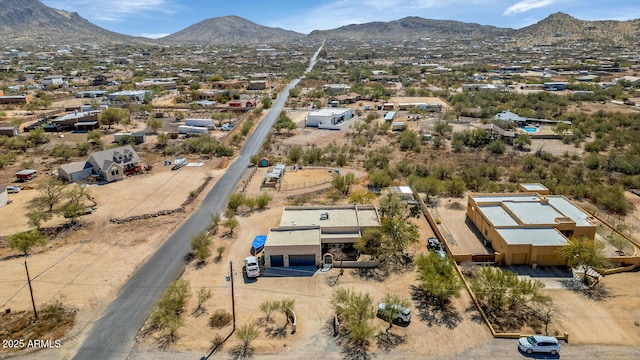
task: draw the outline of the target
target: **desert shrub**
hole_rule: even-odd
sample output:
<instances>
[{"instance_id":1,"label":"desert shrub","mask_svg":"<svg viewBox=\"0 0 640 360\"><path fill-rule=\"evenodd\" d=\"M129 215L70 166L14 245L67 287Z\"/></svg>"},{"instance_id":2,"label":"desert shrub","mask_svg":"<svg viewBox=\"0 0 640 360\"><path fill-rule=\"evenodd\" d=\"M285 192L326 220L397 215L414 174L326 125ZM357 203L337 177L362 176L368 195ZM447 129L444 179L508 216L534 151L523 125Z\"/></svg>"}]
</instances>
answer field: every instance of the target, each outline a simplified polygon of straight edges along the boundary
<instances>
[{"instance_id":1,"label":"desert shrub","mask_svg":"<svg viewBox=\"0 0 640 360\"><path fill-rule=\"evenodd\" d=\"M218 309L210 316L208 324L211 328L215 328L219 329L224 327L230 324L232 320L232 314L227 311L220 309Z\"/></svg>"}]
</instances>

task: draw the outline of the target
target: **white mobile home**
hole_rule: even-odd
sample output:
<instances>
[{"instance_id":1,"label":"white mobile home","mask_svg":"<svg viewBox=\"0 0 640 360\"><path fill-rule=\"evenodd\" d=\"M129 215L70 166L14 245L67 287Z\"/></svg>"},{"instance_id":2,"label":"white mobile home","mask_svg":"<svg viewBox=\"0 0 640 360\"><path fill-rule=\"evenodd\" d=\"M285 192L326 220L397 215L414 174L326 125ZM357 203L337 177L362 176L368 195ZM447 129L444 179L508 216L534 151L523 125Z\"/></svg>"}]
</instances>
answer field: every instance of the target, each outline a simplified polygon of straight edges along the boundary
<instances>
[{"instance_id":1,"label":"white mobile home","mask_svg":"<svg viewBox=\"0 0 640 360\"><path fill-rule=\"evenodd\" d=\"M189 118L185 119L185 125L190 126L211 128L215 129L215 126L212 119L204 119L192 118Z\"/></svg>"},{"instance_id":2,"label":"white mobile home","mask_svg":"<svg viewBox=\"0 0 640 360\"><path fill-rule=\"evenodd\" d=\"M324 129L339 129L342 124L353 117L351 109L347 108L330 108L328 109L322 109L311 112L307 115L306 126L312 127L316 127Z\"/></svg>"},{"instance_id":3,"label":"white mobile home","mask_svg":"<svg viewBox=\"0 0 640 360\"><path fill-rule=\"evenodd\" d=\"M181 134L206 134L208 133L208 129L206 127L202 127L185 125L180 125L178 129L178 133Z\"/></svg>"}]
</instances>

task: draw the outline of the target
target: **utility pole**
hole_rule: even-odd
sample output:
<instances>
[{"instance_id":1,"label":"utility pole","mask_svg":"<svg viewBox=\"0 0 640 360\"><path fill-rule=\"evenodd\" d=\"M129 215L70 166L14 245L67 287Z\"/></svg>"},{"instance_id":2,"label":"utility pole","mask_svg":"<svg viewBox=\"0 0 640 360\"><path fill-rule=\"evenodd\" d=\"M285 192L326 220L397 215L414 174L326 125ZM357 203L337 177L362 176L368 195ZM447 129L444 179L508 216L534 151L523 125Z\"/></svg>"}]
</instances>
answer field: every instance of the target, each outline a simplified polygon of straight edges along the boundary
<instances>
[{"instance_id":1,"label":"utility pole","mask_svg":"<svg viewBox=\"0 0 640 360\"><path fill-rule=\"evenodd\" d=\"M233 270L232 262L230 260L230 279L231 285L232 309L232 313L233 327L232 332L235 331L236 325L235 303L234 285L234 281Z\"/></svg>"},{"instance_id":2,"label":"utility pole","mask_svg":"<svg viewBox=\"0 0 640 360\"><path fill-rule=\"evenodd\" d=\"M28 283L31 297L31 300L33 308L35 319L38 320L38 316L34 299L32 287L30 278L28 270L27 263L26 258L24 263L27 276Z\"/></svg>"}]
</instances>

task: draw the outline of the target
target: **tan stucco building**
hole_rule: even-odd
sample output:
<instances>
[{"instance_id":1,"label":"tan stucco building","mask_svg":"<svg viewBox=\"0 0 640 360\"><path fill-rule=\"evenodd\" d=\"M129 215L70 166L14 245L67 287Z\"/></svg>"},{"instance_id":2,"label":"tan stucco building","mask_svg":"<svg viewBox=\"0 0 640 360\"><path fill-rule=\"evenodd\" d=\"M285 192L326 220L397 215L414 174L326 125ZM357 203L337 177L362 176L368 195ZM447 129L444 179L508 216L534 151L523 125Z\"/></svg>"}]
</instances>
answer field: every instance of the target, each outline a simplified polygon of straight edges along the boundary
<instances>
[{"instance_id":1,"label":"tan stucco building","mask_svg":"<svg viewBox=\"0 0 640 360\"><path fill-rule=\"evenodd\" d=\"M377 210L374 205L345 205L343 206L307 206L285 207L278 227L269 229L265 243L263 253L266 267L317 266L322 262L322 257L332 246L341 248L353 244L362 234L365 229L381 226Z\"/></svg>"},{"instance_id":2,"label":"tan stucco building","mask_svg":"<svg viewBox=\"0 0 640 360\"><path fill-rule=\"evenodd\" d=\"M569 236L583 236L594 240L597 226L592 216L572 203L564 196L540 194L536 192L529 193L493 194L473 194L468 196L467 216L494 250L503 256L503 262L507 265L525 264L535 266L565 265L564 261L557 256L557 248L567 245Z\"/></svg>"}]
</instances>

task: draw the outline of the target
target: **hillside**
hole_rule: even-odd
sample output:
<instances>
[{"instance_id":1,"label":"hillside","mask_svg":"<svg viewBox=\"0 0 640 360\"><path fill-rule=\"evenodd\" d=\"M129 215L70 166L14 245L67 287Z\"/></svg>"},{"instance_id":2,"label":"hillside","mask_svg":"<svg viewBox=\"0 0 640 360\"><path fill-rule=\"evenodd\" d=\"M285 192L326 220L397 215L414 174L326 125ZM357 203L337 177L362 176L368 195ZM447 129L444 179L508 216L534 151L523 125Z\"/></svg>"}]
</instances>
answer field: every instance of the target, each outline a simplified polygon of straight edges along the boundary
<instances>
[{"instance_id":1,"label":"hillside","mask_svg":"<svg viewBox=\"0 0 640 360\"><path fill-rule=\"evenodd\" d=\"M303 39L304 35L293 31L259 25L238 16L226 16L222 17L209 18L173 34L157 40L162 43L175 44L206 44L210 45L233 44L260 44L289 42L297 40Z\"/></svg>"},{"instance_id":2,"label":"hillside","mask_svg":"<svg viewBox=\"0 0 640 360\"><path fill-rule=\"evenodd\" d=\"M0 0L0 37L4 45L19 45L26 42L30 44L48 44L52 43L61 44L104 43L134 43L149 42L150 40L142 38L137 38L112 32L97 26L75 13L54 9L43 4L37 0Z\"/></svg>"},{"instance_id":3,"label":"hillside","mask_svg":"<svg viewBox=\"0 0 640 360\"><path fill-rule=\"evenodd\" d=\"M627 45L637 44L640 40L640 19L625 21L615 21L611 20L599 21L585 21L577 19L564 13L558 12L534 24L515 31L514 35L519 41L531 43L549 42L553 42L563 38L580 39L584 39L594 41L602 41L604 40Z\"/></svg>"},{"instance_id":4,"label":"hillside","mask_svg":"<svg viewBox=\"0 0 640 360\"><path fill-rule=\"evenodd\" d=\"M388 22L373 22L361 24L353 24L330 30L316 31L311 32L308 36L310 38L324 38L328 40L336 39L360 39L368 41L374 40L389 41L400 41L408 39L431 38L450 39L469 38L473 39L494 36L499 36L507 34L513 31L512 29L447 20L434 20L417 17L406 17L402 19Z\"/></svg>"}]
</instances>

